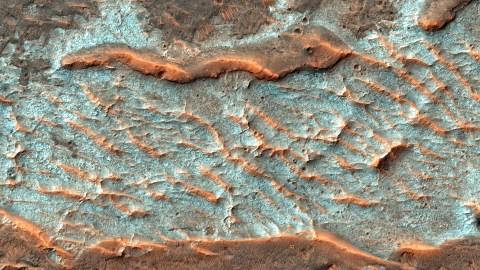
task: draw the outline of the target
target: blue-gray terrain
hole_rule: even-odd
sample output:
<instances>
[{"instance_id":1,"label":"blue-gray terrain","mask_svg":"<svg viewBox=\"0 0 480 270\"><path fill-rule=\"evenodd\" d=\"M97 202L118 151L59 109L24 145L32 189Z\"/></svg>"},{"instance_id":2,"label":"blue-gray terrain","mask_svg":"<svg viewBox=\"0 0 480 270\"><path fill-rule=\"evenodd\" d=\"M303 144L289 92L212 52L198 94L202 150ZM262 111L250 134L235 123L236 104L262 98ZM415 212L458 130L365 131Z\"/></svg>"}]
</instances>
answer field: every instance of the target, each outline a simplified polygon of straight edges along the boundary
<instances>
[{"instance_id":1,"label":"blue-gray terrain","mask_svg":"<svg viewBox=\"0 0 480 270\"><path fill-rule=\"evenodd\" d=\"M161 245L177 241L255 240L283 236L295 236L332 243L338 240L325 232L339 236L354 246L342 250L362 250L381 267L431 269L393 255L396 249L431 250L448 240L480 236L480 52L479 1L458 1L441 26L424 14L445 12L421 1L307 1L183 1L103 1L6 1L0 17L4 24L0 46L0 208L4 223L39 239L40 250L47 250L50 267L66 267L87 248L120 238L124 246ZM41 265L1 256L0 263L32 267ZM369 264L352 264L323 269L356 269ZM480 265L478 254L463 269Z\"/></svg>"}]
</instances>

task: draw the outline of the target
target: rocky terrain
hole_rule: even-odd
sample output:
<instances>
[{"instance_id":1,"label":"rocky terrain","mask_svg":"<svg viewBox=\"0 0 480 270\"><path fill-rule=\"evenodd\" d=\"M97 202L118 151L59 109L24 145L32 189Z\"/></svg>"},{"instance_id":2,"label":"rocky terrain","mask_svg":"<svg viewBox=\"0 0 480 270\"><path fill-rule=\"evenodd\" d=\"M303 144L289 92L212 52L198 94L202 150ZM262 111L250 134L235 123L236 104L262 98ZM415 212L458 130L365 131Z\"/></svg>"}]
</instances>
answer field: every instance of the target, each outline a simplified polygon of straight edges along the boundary
<instances>
[{"instance_id":1,"label":"rocky terrain","mask_svg":"<svg viewBox=\"0 0 480 270\"><path fill-rule=\"evenodd\" d=\"M2 0L0 38L0 269L466 269L480 269L480 51L480 1L472 0L343 0L337 1L315 0L175 0L156 1L144 0Z\"/></svg>"}]
</instances>

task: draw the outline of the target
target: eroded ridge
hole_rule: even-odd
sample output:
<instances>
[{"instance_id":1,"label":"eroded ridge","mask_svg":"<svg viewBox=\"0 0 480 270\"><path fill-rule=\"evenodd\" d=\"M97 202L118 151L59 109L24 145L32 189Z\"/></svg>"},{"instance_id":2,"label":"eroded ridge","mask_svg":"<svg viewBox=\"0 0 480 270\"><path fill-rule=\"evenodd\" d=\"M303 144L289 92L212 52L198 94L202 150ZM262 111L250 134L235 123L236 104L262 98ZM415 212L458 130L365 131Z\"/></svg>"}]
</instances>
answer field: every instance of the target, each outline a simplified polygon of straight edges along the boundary
<instances>
[{"instance_id":1,"label":"eroded ridge","mask_svg":"<svg viewBox=\"0 0 480 270\"><path fill-rule=\"evenodd\" d=\"M124 239L115 239L104 241L83 251L75 263L73 269L88 269L94 266L98 266L102 269L117 269L120 265L129 269L150 269L147 265L155 269L365 269L365 267L376 267L381 266L396 269L408 270L413 269L406 264L384 260L364 252L329 234L321 235L316 239L308 239L296 236L285 236L260 239L208 241L195 240L181 241L173 241L162 245L145 242L134 243Z\"/></svg>"},{"instance_id":2,"label":"eroded ridge","mask_svg":"<svg viewBox=\"0 0 480 270\"><path fill-rule=\"evenodd\" d=\"M43 246L44 238L51 238L43 232L34 234L27 228L6 222L0 224L0 251L2 255L0 262L0 269L33 269L30 267L40 267L44 269L230 269L273 269L296 269L362 269L371 266L382 266L391 269L414 269L406 264L382 259L363 251L328 232L319 231L314 239L310 239L297 236L284 236L256 239L234 240L222 240L214 241L210 240L192 239L179 241L167 240L162 243L157 243L128 238L110 238L88 247L75 256L65 256L58 247ZM49 257L49 253L60 255L59 259L55 260ZM8 212L2 211L0 215L5 218L11 216Z\"/></svg>"},{"instance_id":3,"label":"eroded ridge","mask_svg":"<svg viewBox=\"0 0 480 270\"><path fill-rule=\"evenodd\" d=\"M462 28L456 23L426 38L420 27L410 28L410 19L392 25L391 32L371 29L364 41L352 45L353 53L332 67L320 72L301 72L277 82L257 82L248 72L233 72L218 79L198 80L188 84L170 83L124 67L110 72L111 65L82 71L38 72L26 87L14 84L25 73L8 65L13 46L7 45L0 59L5 71L0 88L0 175L2 179L0 196L8 223L23 230L22 238L39 238L30 245L25 245L25 250L39 250L48 261L40 267L77 257L82 250L91 250L82 258L106 248L104 264L112 269L133 268L126 260L163 245L195 267L199 260L217 258L229 259L231 254L206 247L200 241L244 239L253 242L270 240L268 247L274 249L271 236L300 235L314 237L317 229L326 229L344 237L357 247L386 259L394 248L414 240L437 245L444 240L478 234L480 227L478 193L480 116L478 37L474 18L478 5L461 12ZM265 67L280 62L272 57L282 54L291 68L315 52L305 47L310 31L303 35L285 34L268 42L218 51L191 49L179 41L170 47L174 52L196 51L202 53L161 57L154 53L128 48L140 56L132 60L132 55L111 57L111 63L123 61L148 71L159 58L176 71L198 66L189 63L226 55L260 55ZM88 23L82 31L70 30L42 50L41 43L29 41L24 55L29 61L42 53L49 60L65 56L56 46L78 37L89 28L123 34L107 21L99 26ZM29 267L28 258L12 251L19 243L4 236L0 241L0 262L8 262L11 268ZM417 269L437 269L441 266L421 268L424 252L399 253L399 260ZM438 263L448 269L474 269L475 257L465 260L466 266L448 266L440 253ZM352 269L332 260L313 269ZM103 245L117 241L97 242L118 237L129 238L118 243L122 248L112 250ZM293 248L294 259L316 257L305 250ZM178 240L185 245L185 253L175 253L173 243ZM247 257L236 256L239 266L250 261ZM108 1L113 12L124 4ZM134 39L126 39L131 46L142 46ZM305 22L318 23L313 17L305 17ZM248 254L270 254L259 249ZM297 47L300 59L292 57ZM148 63L146 55L152 55L153 63ZM139 33L136 28L123 33Z\"/></svg>"},{"instance_id":4,"label":"eroded ridge","mask_svg":"<svg viewBox=\"0 0 480 270\"><path fill-rule=\"evenodd\" d=\"M260 44L241 46L233 48L220 48L205 51L193 57L187 57L171 60L149 51L134 49L126 45L116 44L102 45L77 51L64 57L60 64L66 68L85 68L93 66L104 66L119 62L124 64L135 70L148 75L154 75L166 80L182 83L190 82L198 78L215 77L222 73L233 71L245 71L249 72L259 79L276 80L294 71L307 68L320 69L330 67L351 52L347 45L331 32L323 28L316 28L302 35L290 33L281 34L278 38Z\"/></svg>"},{"instance_id":5,"label":"eroded ridge","mask_svg":"<svg viewBox=\"0 0 480 270\"><path fill-rule=\"evenodd\" d=\"M452 21L455 17L456 12L471 2L471 0L427 0L419 18L418 24L426 30L432 31L440 29L445 26L445 24Z\"/></svg>"},{"instance_id":6,"label":"eroded ridge","mask_svg":"<svg viewBox=\"0 0 480 270\"><path fill-rule=\"evenodd\" d=\"M389 259L382 259L360 249L327 231L317 231L313 238L287 235L255 239L233 240L214 240L192 239L176 241L168 239L159 243L123 237L105 239L83 249L80 253L74 254L64 253L62 249L52 244L45 245L45 241L52 238L40 229L32 230L32 226L37 228L36 224L19 221L7 211L1 210L0 215L4 218L0 225L0 269L7 269L207 269L367 269L411 270L416 269L476 269L480 263L480 238L470 237L448 241L438 247L419 244L404 246L392 253Z\"/></svg>"}]
</instances>

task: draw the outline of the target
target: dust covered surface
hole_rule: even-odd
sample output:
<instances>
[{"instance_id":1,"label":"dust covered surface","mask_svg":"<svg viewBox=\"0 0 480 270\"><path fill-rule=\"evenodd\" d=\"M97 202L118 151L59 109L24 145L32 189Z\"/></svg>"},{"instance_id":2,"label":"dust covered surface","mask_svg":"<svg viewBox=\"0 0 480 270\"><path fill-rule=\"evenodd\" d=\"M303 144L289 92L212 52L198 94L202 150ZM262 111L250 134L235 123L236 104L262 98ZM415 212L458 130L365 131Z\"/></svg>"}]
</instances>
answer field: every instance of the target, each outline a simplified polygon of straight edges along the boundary
<instances>
[{"instance_id":1,"label":"dust covered surface","mask_svg":"<svg viewBox=\"0 0 480 270\"><path fill-rule=\"evenodd\" d=\"M2 224L0 227L0 263L1 269L9 270L18 269L64 269L50 258L56 252L53 250L43 249L39 248L40 242L39 240L24 231L15 229L15 228L6 224Z\"/></svg>"},{"instance_id":2,"label":"dust covered surface","mask_svg":"<svg viewBox=\"0 0 480 270\"><path fill-rule=\"evenodd\" d=\"M12 64L22 69L22 72L18 82L22 85L27 85L31 76L36 77L41 76L42 72L50 67L49 61L39 56L28 58L24 56L25 51L23 45L27 42L36 41L43 44L47 44L52 30L56 28L69 28L76 27L76 16L93 19L94 16L98 15L98 11L94 0L83 0L78 2L58 0L3 0L0 12L0 21L2 25L0 29L0 52L2 52L9 43L18 44L17 50L14 55L12 60Z\"/></svg>"},{"instance_id":3,"label":"dust covered surface","mask_svg":"<svg viewBox=\"0 0 480 270\"><path fill-rule=\"evenodd\" d=\"M269 6L275 4L275 1L260 0L248 0L244 1L226 0L205 0L195 1L185 0L175 1L169 0L160 2L145 0L138 0L145 8L145 13L139 16L146 16L150 22L149 27L151 29L156 28L160 29L167 40L181 40L190 42L195 41L200 42L209 38L209 36L219 31L225 31L226 26L231 33L232 38L240 38L254 34L263 26L269 23L273 19L269 14Z\"/></svg>"},{"instance_id":4,"label":"dust covered surface","mask_svg":"<svg viewBox=\"0 0 480 270\"><path fill-rule=\"evenodd\" d=\"M480 169L479 151L480 125L480 30L478 26L479 1L418 1L253 1L147 1L111 0L107 1L3 1L0 56L0 213L2 217L0 261L5 269L40 268L112 269L161 267L268 268L356 269L360 267L403 269L478 269ZM427 31L420 24L428 13L438 15L443 26Z\"/></svg>"}]
</instances>

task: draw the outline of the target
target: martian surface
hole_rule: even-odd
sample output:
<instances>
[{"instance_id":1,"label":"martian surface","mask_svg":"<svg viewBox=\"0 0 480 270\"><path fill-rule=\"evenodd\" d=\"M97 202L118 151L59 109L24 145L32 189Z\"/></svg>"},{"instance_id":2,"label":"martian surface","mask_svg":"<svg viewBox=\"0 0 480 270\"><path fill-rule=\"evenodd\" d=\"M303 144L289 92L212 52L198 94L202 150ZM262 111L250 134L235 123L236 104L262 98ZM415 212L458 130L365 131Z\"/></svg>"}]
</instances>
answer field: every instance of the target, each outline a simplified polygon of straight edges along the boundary
<instances>
[{"instance_id":1,"label":"martian surface","mask_svg":"<svg viewBox=\"0 0 480 270\"><path fill-rule=\"evenodd\" d=\"M0 247L0 270L26 269L309 269L313 270L384 269L480 269L480 0L471 0L0 0Z\"/></svg>"}]
</instances>

